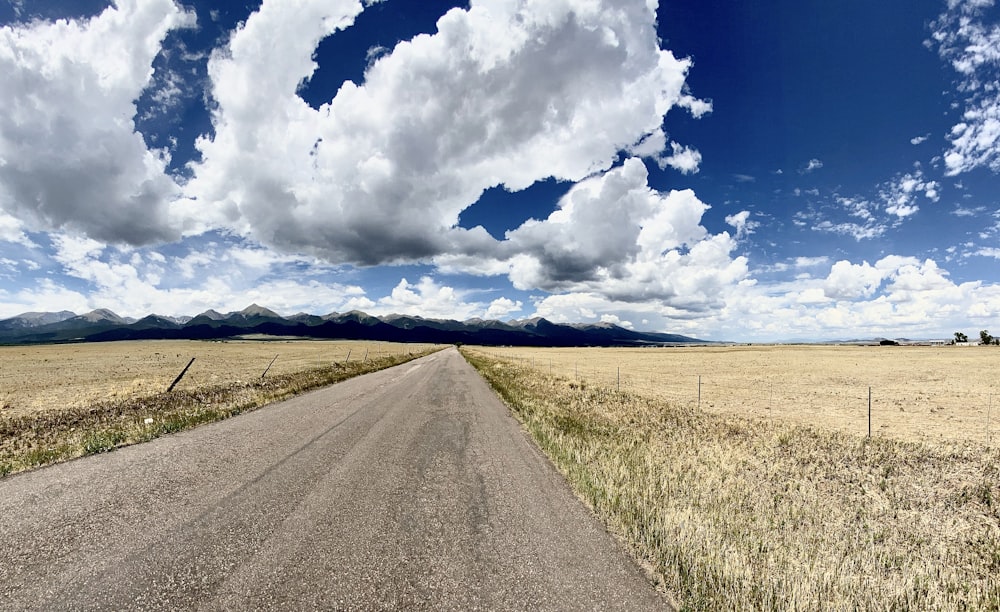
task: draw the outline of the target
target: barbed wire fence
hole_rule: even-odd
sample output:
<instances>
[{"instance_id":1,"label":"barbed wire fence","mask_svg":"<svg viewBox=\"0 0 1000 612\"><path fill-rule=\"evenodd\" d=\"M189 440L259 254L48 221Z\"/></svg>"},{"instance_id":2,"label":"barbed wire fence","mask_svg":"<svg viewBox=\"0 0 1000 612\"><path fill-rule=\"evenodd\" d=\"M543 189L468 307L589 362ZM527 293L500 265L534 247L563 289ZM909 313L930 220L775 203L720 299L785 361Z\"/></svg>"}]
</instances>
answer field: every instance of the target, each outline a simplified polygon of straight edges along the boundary
<instances>
[{"instance_id":1,"label":"barbed wire fence","mask_svg":"<svg viewBox=\"0 0 1000 612\"><path fill-rule=\"evenodd\" d=\"M830 425L866 436L909 432L917 435L983 442L988 447L997 439L993 405L1000 396L1000 391L990 384L978 389L955 388L946 392L929 391L902 380L892 385L867 384L860 375L850 379L798 378L768 374L734 376L671 370L661 367L643 367L632 364L611 366L582 359L571 361L499 351L486 351L492 358L531 368L542 373L582 383L589 386L654 398L678 405L701 408L709 411L737 413L749 416L783 418L791 416L794 420L805 424Z\"/></svg>"}]
</instances>

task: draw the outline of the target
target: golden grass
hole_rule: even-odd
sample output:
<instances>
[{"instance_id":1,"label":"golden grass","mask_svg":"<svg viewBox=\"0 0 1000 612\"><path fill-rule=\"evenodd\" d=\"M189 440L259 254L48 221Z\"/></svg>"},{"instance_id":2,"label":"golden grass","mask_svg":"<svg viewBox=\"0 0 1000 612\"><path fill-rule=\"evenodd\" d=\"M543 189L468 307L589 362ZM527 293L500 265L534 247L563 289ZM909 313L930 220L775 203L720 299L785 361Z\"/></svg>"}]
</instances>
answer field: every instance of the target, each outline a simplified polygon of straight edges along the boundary
<instances>
[{"instance_id":1,"label":"golden grass","mask_svg":"<svg viewBox=\"0 0 1000 612\"><path fill-rule=\"evenodd\" d=\"M299 393L358 375L396 365L441 348L433 345L404 345L368 342L297 341L287 342L204 342L166 341L0 348L6 406L0 412L0 476L15 472L139 442L238 414ZM165 391L192 356L196 361L173 391Z\"/></svg>"},{"instance_id":2,"label":"golden grass","mask_svg":"<svg viewBox=\"0 0 1000 612\"><path fill-rule=\"evenodd\" d=\"M96 402L137 397L164 392L192 357L196 359L176 389L190 391L221 385L249 383L259 379L273 358L277 356L267 375L280 376L326 366L346 360L349 350L351 362L381 356L423 351L426 346L356 341L239 341L186 341L130 341L122 342L0 347L0 415L14 416L86 406Z\"/></svg>"},{"instance_id":3,"label":"golden grass","mask_svg":"<svg viewBox=\"0 0 1000 612\"><path fill-rule=\"evenodd\" d=\"M533 365L541 373L554 374L617 390L619 369L621 390L686 406L698 406L699 377L701 381L701 408L710 412L773 419L867 435L868 389L872 389L872 435L915 441L986 441L986 426L989 418L994 443L1000 439L1000 363L1000 349L993 347L748 346L718 347L689 347L628 349L586 348L555 349L499 348L482 349L491 355L518 360L525 365Z\"/></svg>"},{"instance_id":4,"label":"golden grass","mask_svg":"<svg viewBox=\"0 0 1000 612\"><path fill-rule=\"evenodd\" d=\"M923 610L1000 609L1000 452L971 444L910 442L888 438L873 438L790 422L700 409L688 402L676 402L578 381L563 373L548 375L536 359L536 367L492 358L487 350L463 350L466 355L500 394L581 497L677 599L682 608L696 610L802 609L814 610Z\"/></svg>"}]
</instances>

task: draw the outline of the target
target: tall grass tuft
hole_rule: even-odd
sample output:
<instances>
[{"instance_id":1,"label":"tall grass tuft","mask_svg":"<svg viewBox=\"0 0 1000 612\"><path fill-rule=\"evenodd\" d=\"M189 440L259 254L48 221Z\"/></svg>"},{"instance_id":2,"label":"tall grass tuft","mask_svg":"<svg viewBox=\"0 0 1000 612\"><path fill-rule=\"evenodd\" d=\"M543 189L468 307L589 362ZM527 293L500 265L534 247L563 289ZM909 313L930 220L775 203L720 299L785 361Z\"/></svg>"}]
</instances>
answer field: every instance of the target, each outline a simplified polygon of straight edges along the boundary
<instances>
[{"instance_id":1,"label":"tall grass tuft","mask_svg":"<svg viewBox=\"0 0 1000 612\"><path fill-rule=\"evenodd\" d=\"M710 413L649 398L586 385L463 349L465 356L491 384L576 491L684 609L1000 610L1000 451L970 444L939 446L858 436L798 425Z\"/></svg>"}]
</instances>

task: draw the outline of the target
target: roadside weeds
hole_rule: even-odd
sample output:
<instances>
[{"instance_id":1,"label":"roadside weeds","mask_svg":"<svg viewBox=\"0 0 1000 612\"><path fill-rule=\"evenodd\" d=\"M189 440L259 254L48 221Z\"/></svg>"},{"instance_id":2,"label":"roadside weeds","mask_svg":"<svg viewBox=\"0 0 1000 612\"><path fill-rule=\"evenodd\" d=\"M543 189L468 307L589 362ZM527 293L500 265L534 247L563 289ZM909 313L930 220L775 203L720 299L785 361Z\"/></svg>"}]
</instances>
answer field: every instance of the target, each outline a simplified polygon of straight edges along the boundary
<instances>
[{"instance_id":1,"label":"roadside weeds","mask_svg":"<svg viewBox=\"0 0 1000 612\"><path fill-rule=\"evenodd\" d=\"M388 355L360 361L340 363L290 374L274 375L265 379L111 400L82 407L18 416L0 416L0 477L19 472L154 439L158 437L231 417L315 389L404 363L439 350L435 348L410 355Z\"/></svg>"},{"instance_id":2,"label":"roadside weeds","mask_svg":"<svg viewBox=\"0 0 1000 612\"><path fill-rule=\"evenodd\" d=\"M858 436L786 423L711 413L583 383L463 349L463 355L488 381L582 499L643 565L651 568L657 582L690 610L751 609L1000 610L1000 451L972 443L932 445Z\"/></svg>"}]
</instances>

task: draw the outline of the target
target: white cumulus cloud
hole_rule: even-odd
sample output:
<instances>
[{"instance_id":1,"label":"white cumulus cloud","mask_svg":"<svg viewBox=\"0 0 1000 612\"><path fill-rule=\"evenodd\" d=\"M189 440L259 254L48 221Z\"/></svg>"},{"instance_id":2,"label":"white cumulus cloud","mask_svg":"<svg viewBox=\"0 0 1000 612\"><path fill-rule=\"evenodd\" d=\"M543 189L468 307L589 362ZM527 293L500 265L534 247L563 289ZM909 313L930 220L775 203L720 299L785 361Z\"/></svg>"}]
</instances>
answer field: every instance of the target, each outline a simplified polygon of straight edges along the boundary
<instances>
[{"instance_id":1,"label":"white cumulus cloud","mask_svg":"<svg viewBox=\"0 0 1000 612\"><path fill-rule=\"evenodd\" d=\"M990 23L988 19L994 6L994 0L949 0L948 8L932 25L933 32L931 44L936 47L941 58L948 62L958 75L957 88L964 110L960 121L954 125L948 135L951 146L943 156L947 175L953 176L984 166L1000 173L1000 88L996 85L1000 74L1000 24Z\"/></svg>"},{"instance_id":2,"label":"white cumulus cloud","mask_svg":"<svg viewBox=\"0 0 1000 612\"><path fill-rule=\"evenodd\" d=\"M691 190L659 192L648 187L646 166L639 159L630 158L620 167L578 183L561 199L557 210L544 220L530 220L507 234L497 259L506 263L508 277L519 289L540 289L550 292L584 293L622 302L655 300L678 310L702 310L720 304L725 288L743 280L748 274L746 258L732 255L738 240L727 232L711 235L700 222L708 207ZM730 219L744 233L749 227L748 215L738 213Z\"/></svg>"},{"instance_id":3,"label":"white cumulus cloud","mask_svg":"<svg viewBox=\"0 0 1000 612\"><path fill-rule=\"evenodd\" d=\"M165 255L153 247L134 248L112 245L77 235L56 233L51 235L52 251L42 262L53 274L34 286L17 290L0 290L0 317L33 310L51 311L65 309L80 313L96 308L109 308L124 316L141 317L151 313L166 315L192 315L210 308L223 311L239 310L252 302L264 304L284 314L306 311L319 314L342 309L351 301L365 296L360 286L314 279L325 272L319 262L272 251L263 247L224 237L220 243L175 243L170 250L182 253ZM288 275L288 271L310 266L311 274Z\"/></svg>"},{"instance_id":4,"label":"white cumulus cloud","mask_svg":"<svg viewBox=\"0 0 1000 612\"><path fill-rule=\"evenodd\" d=\"M485 313L485 318L490 319L504 319L515 313L520 312L523 308L523 302L517 301L506 298L497 298L491 302Z\"/></svg>"},{"instance_id":5,"label":"white cumulus cloud","mask_svg":"<svg viewBox=\"0 0 1000 612\"><path fill-rule=\"evenodd\" d=\"M348 305L372 314L381 315L399 314L429 318L464 320L472 318L501 319L522 310L523 306L522 302L504 298L498 298L488 303L475 299L474 291L452 287L440 283L430 276L423 276L414 284L403 277L388 295L372 299L367 296L359 296L347 302Z\"/></svg>"},{"instance_id":6,"label":"white cumulus cloud","mask_svg":"<svg viewBox=\"0 0 1000 612\"><path fill-rule=\"evenodd\" d=\"M486 231L457 229L458 215L496 184L517 191L547 177L576 181L609 168L618 153L647 138L648 155L668 109L682 105L698 116L710 109L683 91L689 63L660 48L655 29L655 7L641 0L611 3L588 0L502 2L472 1L468 9L453 9L439 19L436 32L402 42L373 61L362 83L345 82L332 100L313 110L295 94L316 67L311 57L320 39L350 24L363 7L358 1L281 3L267 0L210 60L211 93L217 105L213 120L216 134L197 143L203 157L187 190L192 198L174 208L194 228L208 216L266 243L295 251L307 250L331 261L370 264L423 259L447 253L477 255L498 248ZM676 163L693 172L694 151L682 148Z\"/></svg>"},{"instance_id":7,"label":"white cumulus cloud","mask_svg":"<svg viewBox=\"0 0 1000 612\"><path fill-rule=\"evenodd\" d=\"M927 180L921 168L917 166L914 171L899 175L881 186L879 194L883 202L885 212L900 219L911 216L919 211L918 198L921 195L932 202L937 202L940 198L940 185L937 181Z\"/></svg>"},{"instance_id":8,"label":"white cumulus cloud","mask_svg":"<svg viewBox=\"0 0 1000 612\"><path fill-rule=\"evenodd\" d=\"M166 160L162 154L148 149L141 135L135 130L136 100L151 83L153 62L168 31L193 25L194 15L183 11L171 0L121 0L89 20L36 21L26 25L0 26L0 108L0 207L34 230L72 229L106 241L139 244L178 236L168 223L167 205L179 195L180 187L165 172Z\"/></svg>"},{"instance_id":9,"label":"white cumulus cloud","mask_svg":"<svg viewBox=\"0 0 1000 612\"><path fill-rule=\"evenodd\" d=\"M871 297L880 286L883 280L883 272L877 267L873 267L867 261L860 264L853 264L843 259L832 266L830 273L825 281L823 289L826 297L837 300L852 300L863 297Z\"/></svg>"},{"instance_id":10,"label":"white cumulus cloud","mask_svg":"<svg viewBox=\"0 0 1000 612\"><path fill-rule=\"evenodd\" d=\"M818 159L814 158L809 160L805 166L800 170L800 174L807 174L819 169L824 166L823 162Z\"/></svg>"},{"instance_id":11,"label":"white cumulus cloud","mask_svg":"<svg viewBox=\"0 0 1000 612\"><path fill-rule=\"evenodd\" d=\"M676 142L670 142L672 153L668 156L658 156L657 160L661 168L671 167L685 174L697 173L702 159L700 152L690 147L684 146Z\"/></svg>"}]
</instances>

